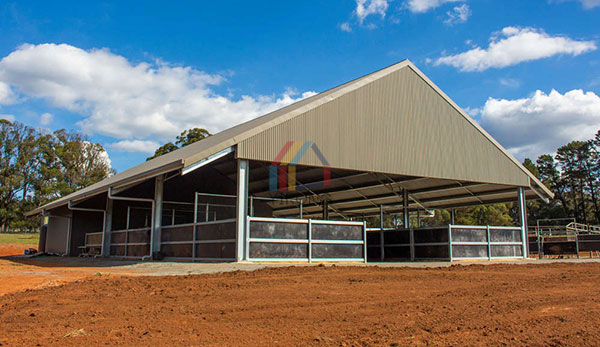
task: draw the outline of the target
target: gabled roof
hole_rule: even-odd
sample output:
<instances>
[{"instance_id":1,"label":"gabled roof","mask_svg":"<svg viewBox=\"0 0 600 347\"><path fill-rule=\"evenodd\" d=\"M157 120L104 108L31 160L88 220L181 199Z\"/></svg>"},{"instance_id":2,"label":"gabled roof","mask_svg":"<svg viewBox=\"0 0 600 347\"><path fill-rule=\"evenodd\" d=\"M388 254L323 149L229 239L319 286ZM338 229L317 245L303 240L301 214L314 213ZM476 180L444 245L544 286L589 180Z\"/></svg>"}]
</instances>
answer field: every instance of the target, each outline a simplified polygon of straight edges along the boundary
<instances>
[{"instance_id":1,"label":"gabled roof","mask_svg":"<svg viewBox=\"0 0 600 347\"><path fill-rule=\"evenodd\" d=\"M257 144L250 141L278 126L299 116L304 115L320 107L357 91L404 69L408 69L415 74L454 110L473 129L482 136L485 142L489 142L503 157L501 165L505 167L511 167L512 172L518 171L520 176L517 185L533 189L542 198L553 197L553 193L549 190L445 94L407 59L398 63L323 92L257 118L225 130L212 136L124 171L95 184L68 195L43 206L31 212L33 214L65 204L70 200L79 200L106 191L111 187L122 185L144 178L148 178L158 174L188 167L222 150L245 142L245 149L240 157L252 160L253 155L251 148ZM398 174L412 174L419 173L409 170ZM496 180L489 183L509 183ZM452 177L450 178L469 180L462 177ZM342 168L357 169L354 167L338 167ZM483 164L474 162L473 166ZM268 160L272 160L276 156L271 156ZM424 103L430 102L423 99Z\"/></svg>"}]
</instances>

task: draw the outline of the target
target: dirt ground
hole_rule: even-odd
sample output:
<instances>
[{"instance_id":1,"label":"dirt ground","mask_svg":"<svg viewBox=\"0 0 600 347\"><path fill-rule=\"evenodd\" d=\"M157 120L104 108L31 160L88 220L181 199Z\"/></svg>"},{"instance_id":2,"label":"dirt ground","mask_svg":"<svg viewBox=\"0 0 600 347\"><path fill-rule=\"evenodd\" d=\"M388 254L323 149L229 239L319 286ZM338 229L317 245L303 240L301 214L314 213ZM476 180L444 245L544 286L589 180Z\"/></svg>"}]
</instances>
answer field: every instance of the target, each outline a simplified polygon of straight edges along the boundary
<instances>
[{"instance_id":1,"label":"dirt ground","mask_svg":"<svg viewBox=\"0 0 600 347\"><path fill-rule=\"evenodd\" d=\"M598 345L600 334L597 322L600 311L600 263L555 263L538 265L458 265L442 268L410 268L365 266L314 266L283 267L203 275L138 277L100 274L53 287L15 292L0 296L0 341L1 346L46 345L252 345L357 345L403 346L410 345Z\"/></svg>"}]
</instances>

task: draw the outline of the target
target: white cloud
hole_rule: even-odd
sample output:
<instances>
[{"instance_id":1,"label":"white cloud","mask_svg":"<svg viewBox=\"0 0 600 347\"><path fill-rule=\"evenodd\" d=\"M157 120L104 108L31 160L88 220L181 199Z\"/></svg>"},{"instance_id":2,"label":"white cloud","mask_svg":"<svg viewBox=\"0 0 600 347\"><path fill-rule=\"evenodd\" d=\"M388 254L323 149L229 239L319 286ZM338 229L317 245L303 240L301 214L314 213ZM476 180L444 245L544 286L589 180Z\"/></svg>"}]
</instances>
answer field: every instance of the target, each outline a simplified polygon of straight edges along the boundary
<instances>
[{"instance_id":1,"label":"white cloud","mask_svg":"<svg viewBox=\"0 0 600 347\"><path fill-rule=\"evenodd\" d=\"M110 148L117 151L126 152L139 152L152 154L161 145L155 141L147 140L123 140L114 143L110 145Z\"/></svg>"},{"instance_id":2,"label":"white cloud","mask_svg":"<svg viewBox=\"0 0 600 347\"><path fill-rule=\"evenodd\" d=\"M0 81L0 105L6 105L14 103L16 98L14 94L9 85Z\"/></svg>"},{"instance_id":3,"label":"white cloud","mask_svg":"<svg viewBox=\"0 0 600 347\"><path fill-rule=\"evenodd\" d=\"M462 4L462 5L454 7L452 11L446 12L448 18L443 22L448 25L452 25L466 22L471 14L470 7L466 4Z\"/></svg>"},{"instance_id":4,"label":"white cloud","mask_svg":"<svg viewBox=\"0 0 600 347\"><path fill-rule=\"evenodd\" d=\"M481 109L479 108L464 107L463 109L469 116L474 117L475 117L480 114Z\"/></svg>"},{"instance_id":5,"label":"white cloud","mask_svg":"<svg viewBox=\"0 0 600 347\"><path fill-rule=\"evenodd\" d=\"M594 41L578 41L562 36L551 36L539 29L531 28L505 27L502 31L491 36L489 46L486 50L478 47L456 55L444 56L435 60L434 65L451 65L462 71L482 71L492 68L500 68L518 64L522 62L540 59L562 54L568 54L575 56L591 51L596 50L597 46Z\"/></svg>"},{"instance_id":6,"label":"white cloud","mask_svg":"<svg viewBox=\"0 0 600 347\"><path fill-rule=\"evenodd\" d=\"M519 80L510 78L500 78L499 81L499 83L503 86L511 88L518 88L521 84L521 82Z\"/></svg>"},{"instance_id":7,"label":"white cloud","mask_svg":"<svg viewBox=\"0 0 600 347\"><path fill-rule=\"evenodd\" d=\"M443 5L447 3L456 2L461 2L466 0L409 0L404 4L411 12L416 13L424 13L428 11Z\"/></svg>"},{"instance_id":8,"label":"white cloud","mask_svg":"<svg viewBox=\"0 0 600 347\"><path fill-rule=\"evenodd\" d=\"M345 22L340 25L340 29L343 31L347 32L351 32L352 30L352 29L349 23Z\"/></svg>"},{"instance_id":9,"label":"white cloud","mask_svg":"<svg viewBox=\"0 0 600 347\"><path fill-rule=\"evenodd\" d=\"M40 124L43 125L47 125L51 123L53 119L53 115L49 113L43 113L40 117Z\"/></svg>"},{"instance_id":10,"label":"white cloud","mask_svg":"<svg viewBox=\"0 0 600 347\"><path fill-rule=\"evenodd\" d=\"M585 9L592 9L592 8L600 6L600 0L556 0L553 2L563 3L565 2L576 1L582 4L582 7Z\"/></svg>"},{"instance_id":11,"label":"white cloud","mask_svg":"<svg viewBox=\"0 0 600 347\"><path fill-rule=\"evenodd\" d=\"M85 133L92 134L96 133L120 139L165 141L173 138L183 130L194 127L206 128L214 133L282 107L315 93L310 92L299 95L289 92L284 93L279 96L269 95L250 96L244 95L235 99L230 95L221 95L213 91L214 86L224 83L226 79L223 75L205 73L188 66L179 66L162 61L134 64L123 57L112 53L107 49L85 50L65 44L42 44L38 45L23 45L0 61L0 83L7 85L19 96L42 99L57 107L81 114L83 118L78 124Z\"/></svg>"},{"instance_id":12,"label":"white cloud","mask_svg":"<svg viewBox=\"0 0 600 347\"><path fill-rule=\"evenodd\" d=\"M11 114L0 114L0 119L8 120L10 122L14 122L15 120L15 116Z\"/></svg>"},{"instance_id":13,"label":"white cloud","mask_svg":"<svg viewBox=\"0 0 600 347\"><path fill-rule=\"evenodd\" d=\"M388 6L388 0L356 0L356 8L354 12L356 15L360 23L362 24L366 17L370 16L368 15L379 14L383 18L385 17Z\"/></svg>"},{"instance_id":14,"label":"white cloud","mask_svg":"<svg viewBox=\"0 0 600 347\"><path fill-rule=\"evenodd\" d=\"M582 5L585 9L589 9L600 6L600 0L578 0Z\"/></svg>"},{"instance_id":15,"label":"white cloud","mask_svg":"<svg viewBox=\"0 0 600 347\"><path fill-rule=\"evenodd\" d=\"M584 92L580 90L573 90L562 94L554 90L547 94L538 90L531 97L512 100L489 98L482 110L480 123L485 129L514 155L519 158L529 157L534 159L541 154L555 152L557 148L574 140L586 140L592 138L600 128L600 97L592 92Z\"/></svg>"}]
</instances>

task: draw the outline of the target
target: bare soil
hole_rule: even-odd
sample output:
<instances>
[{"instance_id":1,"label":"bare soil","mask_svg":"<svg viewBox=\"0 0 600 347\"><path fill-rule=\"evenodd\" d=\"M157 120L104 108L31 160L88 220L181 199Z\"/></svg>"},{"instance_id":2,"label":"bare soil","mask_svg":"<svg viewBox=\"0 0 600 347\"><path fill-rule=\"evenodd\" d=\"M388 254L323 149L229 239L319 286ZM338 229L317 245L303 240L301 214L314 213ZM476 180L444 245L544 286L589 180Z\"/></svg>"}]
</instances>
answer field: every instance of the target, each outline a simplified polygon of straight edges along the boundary
<instances>
[{"instance_id":1,"label":"bare soil","mask_svg":"<svg viewBox=\"0 0 600 347\"><path fill-rule=\"evenodd\" d=\"M240 271L209 275L138 277L103 275L48 288L18 292L0 296L0 342L1 346L62 345L270 345L393 346L416 345L590 345L599 345L600 333L597 322L600 311L600 263L558 263L546 265L475 265L428 269L328 266L267 268L251 272Z\"/></svg>"}]
</instances>

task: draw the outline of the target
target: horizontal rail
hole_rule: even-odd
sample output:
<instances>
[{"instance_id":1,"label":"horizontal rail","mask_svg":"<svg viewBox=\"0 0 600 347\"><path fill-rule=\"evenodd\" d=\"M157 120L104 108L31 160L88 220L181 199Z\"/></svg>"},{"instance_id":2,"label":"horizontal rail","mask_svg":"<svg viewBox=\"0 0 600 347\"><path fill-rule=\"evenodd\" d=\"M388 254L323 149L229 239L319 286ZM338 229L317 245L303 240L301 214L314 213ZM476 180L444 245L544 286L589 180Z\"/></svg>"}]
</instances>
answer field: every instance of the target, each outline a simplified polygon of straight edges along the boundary
<instances>
[{"instance_id":1,"label":"horizontal rail","mask_svg":"<svg viewBox=\"0 0 600 347\"><path fill-rule=\"evenodd\" d=\"M168 260L181 260L202 261L218 261L225 262L234 261L237 259L233 258L225 258L205 257L163 257L163 259Z\"/></svg>"},{"instance_id":2,"label":"horizontal rail","mask_svg":"<svg viewBox=\"0 0 600 347\"><path fill-rule=\"evenodd\" d=\"M222 243L235 243L237 239L212 239L210 240L189 240L167 241L163 241L160 243L166 245L187 244L201 244Z\"/></svg>"},{"instance_id":3,"label":"horizontal rail","mask_svg":"<svg viewBox=\"0 0 600 347\"><path fill-rule=\"evenodd\" d=\"M249 258L248 261L279 262L307 262L310 260L307 258ZM312 261L338 262L364 262L365 258L318 258L312 257Z\"/></svg>"},{"instance_id":4,"label":"horizontal rail","mask_svg":"<svg viewBox=\"0 0 600 347\"><path fill-rule=\"evenodd\" d=\"M150 242L133 242L131 243L112 243L109 245L114 246L139 246L150 245Z\"/></svg>"},{"instance_id":5,"label":"horizontal rail","mask_svg":"<svg viewBox=\"0 0 600 347\"><path fill-rule=\"evenodd\" d=\"M192 223L179 224L171 225L165 225L161 226L161 229L169 229L180 228L198 226L209 225L220 224L224 224L236 222L236 218L228 218L230 219L225 219L221 220L211 221Z\"/></svg>"},{"instance_id":6,"label":"horizontal rail","mask_svg":"<svg viewBox=\"0 0 600 347\"><path fill-rule=\"evenodd\" d=\"M82 247L90 248L91 247L100 247L103 245L101 244L86 244Z\"/></svg>"},{"instance_id":7,"label":"horizontal rail","mask_svg":"<svg viewBox=\"0 0 600 347\"><path fill-rule=\"evenodd\" d=\"M149 231L152 229L149 227L143 227L143 228L125 229L118 230L112 231L110 232L113 233L119 233L130 232L145 231Z\"/></svg>"},{"instance_id":8,"label":"horizontal rail","mask_svg":"<svg viewBox=\"0 0 600 347\"><path fill-rule=\"evenodd\" d=\"M282 218L260 217L248 217L250 222L256 221L257 222L266 222L285 223L309 224L309 219L292 219ZM349 221L320 220L310 219L312 224L331 225L346 225L363 226L363 222Z\"/></svg>"}]
</instances>

